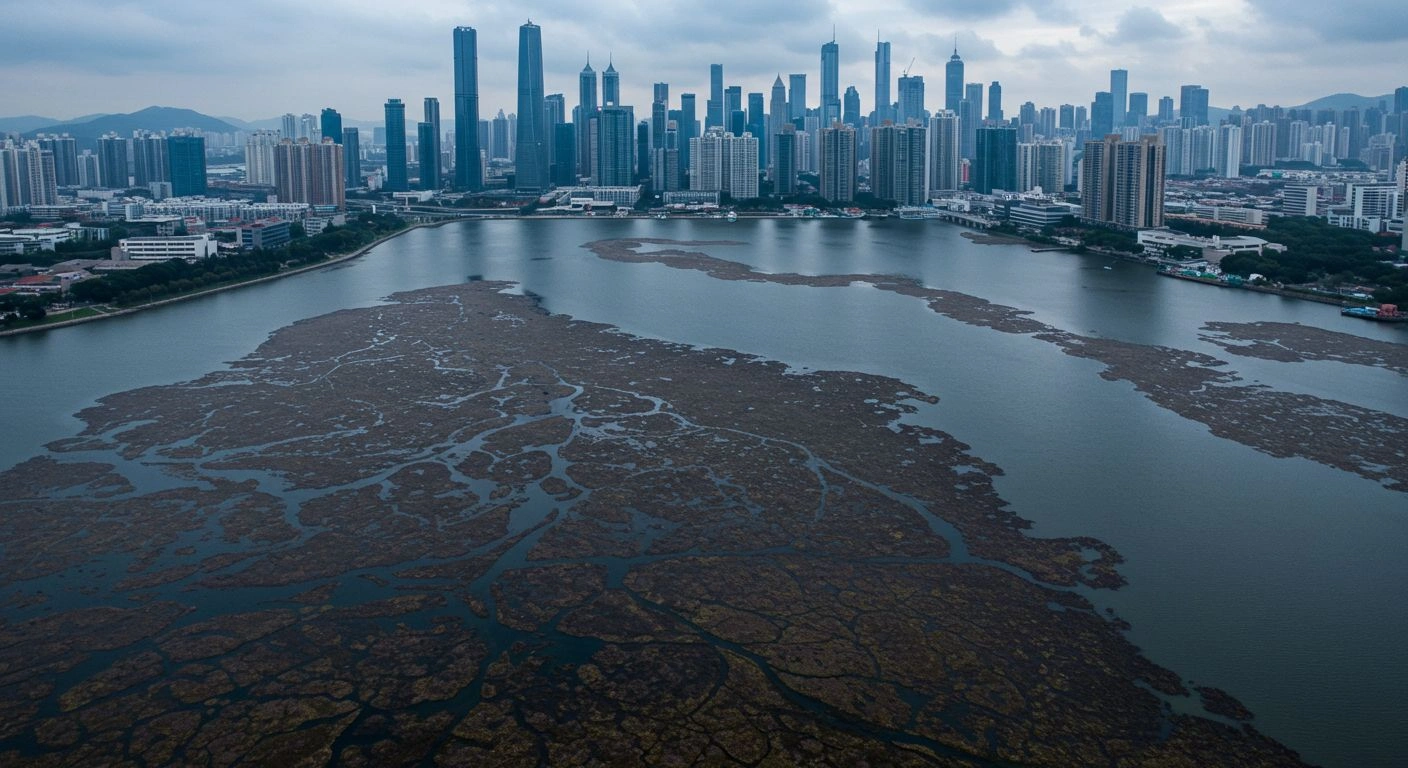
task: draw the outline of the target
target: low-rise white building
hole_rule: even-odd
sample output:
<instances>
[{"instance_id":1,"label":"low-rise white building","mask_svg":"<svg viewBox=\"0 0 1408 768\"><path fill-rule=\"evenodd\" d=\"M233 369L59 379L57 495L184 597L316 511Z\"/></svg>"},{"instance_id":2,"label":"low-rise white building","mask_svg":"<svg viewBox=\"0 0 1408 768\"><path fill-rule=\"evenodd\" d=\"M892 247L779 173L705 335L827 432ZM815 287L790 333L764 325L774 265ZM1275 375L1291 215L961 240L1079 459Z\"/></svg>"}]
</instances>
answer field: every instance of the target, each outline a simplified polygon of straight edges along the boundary
<instances>
[{"instance_id":1,"label":"low-rise white building","mask_svg":"<svg viewBox=\"0 0 1408 768\"><path fill-rule=\"evenodd\" d=\"M162 237L138 237L119 240L118 250L122 253L122 258L134 261L161 261L180 258L190 261L216 255L218 250L217 242L211 234Z\"/></svg>"}]
</instances>

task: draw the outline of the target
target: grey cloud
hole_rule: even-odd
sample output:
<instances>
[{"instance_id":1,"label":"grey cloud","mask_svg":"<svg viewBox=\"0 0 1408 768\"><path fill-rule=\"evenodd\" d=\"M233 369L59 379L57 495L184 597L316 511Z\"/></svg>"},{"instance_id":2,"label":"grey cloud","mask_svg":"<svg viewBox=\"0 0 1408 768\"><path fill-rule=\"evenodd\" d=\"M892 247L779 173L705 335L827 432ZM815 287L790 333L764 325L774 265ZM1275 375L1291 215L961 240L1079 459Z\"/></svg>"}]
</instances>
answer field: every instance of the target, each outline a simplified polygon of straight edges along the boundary
<instances>
[{"instance_id":1,"label":"grey cloud","mask_svg":"<svg viewBox=\"0 0 1408 768\"><path fill-rule=\"evenodd\" d=\"M1075 14L1070 4L1064 0L948 0L942 3L931 0L907 0L907 6L912 10L925 16L961 20L991 19L1008 15L1024 9L1029 10L1041 20L1053 22L1068 22L1074 20Z\"/></svg>"},{"instance_id":2,"label":"grey cloud","mask_svg":"<svg viewBox=\"0 0 1408 768\"><path fill-rule=\"evenodd\" d=\"M1401 0L1337 0L1329 4L1313 3L1299 4L1276 0L1248 0L1250 5L1265 23L1277 27L1310 30L1322 40L1332 42L1384 42L1408 40L1408 4Z\"/></svg>"},{"instance_id":3,"label":"grey cloud","mask_svg":"<svg viewBox=\"0 0 1408 768\"><path fill-rule=\"evenodd\" d=\"M1105 36L1106 40L1113 43L1147 44L1179 39L1187 34L1185 30L1169 21L1158 11L1152 8L1140 6L1128 9L1120 18L1113 33Z\"/></svg>"}]
</instances>

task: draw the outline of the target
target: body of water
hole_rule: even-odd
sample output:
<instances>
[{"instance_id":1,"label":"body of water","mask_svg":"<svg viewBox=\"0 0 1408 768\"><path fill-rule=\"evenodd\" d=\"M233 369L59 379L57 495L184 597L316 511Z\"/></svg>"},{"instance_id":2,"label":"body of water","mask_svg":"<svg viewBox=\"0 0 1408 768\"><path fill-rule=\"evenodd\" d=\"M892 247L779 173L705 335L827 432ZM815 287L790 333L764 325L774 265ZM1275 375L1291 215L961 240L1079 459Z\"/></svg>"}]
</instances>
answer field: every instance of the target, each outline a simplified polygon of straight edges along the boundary
<instances>
[{"instance_id":1,"label":"body of water","mask_svg":"<svg viewBox=\"0 0 1408 768\"><path fill-rule=\"evenodd\" d=\"M1408 666L1401 653L1408 630L1408 498L1357 476L1299 459L1277 459L1210 434L1206 427L1156 406L1126 383L1100 379L1101 363L1071 357L1041 340L975 327L935 314L922 301L862 285L827 289L722 280L660 265L605 262L579 246L593 240L622 237L742 241L699 249L767 272L900 274L1032 312L1035 319L1075 333L1194 350L1223 359L1247 381L1408 416L1408 381L1388 370L1330 362L1287 363L1235 357L1200 337L1205 322L1293 322L1405 344L1408 329L1343 318L1330 306L1159 278L1149 268L1102 258L973 244L952 226L924 222L880 221L501 220L462 223L410 232L353 261L315 272L79 327L0 339L0 400L4 405L0 467L12 466L82 427L72 414L108 393L193 379L251 352L270 333L300 319L376 303L394 292L464 281L472 276L511 281L540 296L547 309L646 336L761 355L800 368L855 370L897 377L941 399L910 418L950 433L1005 470L996 487L1017 513L1036 522L1034 535L1098 537L1124 554L1127 588L1088 596L1133 624L1130 636L1153 660L1198 683L1226 689L1254 710L1256 726L1316 762L1339 766L1400 765L1400 744L1408 735Z\"/></svg>"}]
</instances>

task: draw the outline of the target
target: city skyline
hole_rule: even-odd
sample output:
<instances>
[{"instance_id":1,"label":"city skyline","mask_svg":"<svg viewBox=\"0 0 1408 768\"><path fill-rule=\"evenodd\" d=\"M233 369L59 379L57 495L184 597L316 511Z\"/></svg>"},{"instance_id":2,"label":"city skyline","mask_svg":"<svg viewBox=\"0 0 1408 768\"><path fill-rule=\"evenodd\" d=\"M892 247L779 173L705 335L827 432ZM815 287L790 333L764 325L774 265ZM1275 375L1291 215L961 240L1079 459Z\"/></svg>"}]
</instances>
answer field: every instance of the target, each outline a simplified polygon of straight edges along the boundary
<instances>
[{"instance_id":1,"label":"city skyline","mask_svg":"<svg viewBox=\"0 0 1408 768\"><path fill-rule=\"evenodd\" d=\"M638 5L608 25L597 10L564 3L534 2L468 12L458 3L427 1L413 14L395 13L371 3L340 4L336 13L255 1L230 14L222 7L186 8L158 2L119 11L84 1L41 8L10 25L17 43L0 47L0 61L21 82L34 83L7 97L7 112L67 119L94 112L127 112L155 103L172 103L216 115L255 121L332 104L351 120L370 120L389 96L413 103L426 95L454 104L453 63L447 38L455 26L472 26L479 31L480 113L515 108L518 28L531 14L542 24L545 91L568 93L589 52L621 72L623 104L648 106L653 82L670 82L673 93L709 94L709 64L723 63L727 84L763 92L777 74L805 73L813 80L808 106L820 107L820 51L833 34L839 47L839 89L858 87L863 115L872 110L876 37L891 43L892 79L908 70L938 84L956 35L968 82L1002 81L1006 103L1083 104L1109 85L1109 69L1129 70L1128 91L1177 96L1178 86L1195 81L1210 89L1213 106L1294 105L1342 91L1374 96L1392 91L1408 62L1408 5L1380 0L1350 0L1329 17L1309 2L1179 0L1159 6L1110 10L1090 3L1056 0L951 3L935 11L914 0L892 0L868 5L812 0L758 6L727 0L703 16L695 9ZM185 25L221 28L221 44L171 31ZM298 65L267 48L297 41ZM1344 56L1342 45L1354 40L1356 56Z\"/></svg>"}]
</instances>

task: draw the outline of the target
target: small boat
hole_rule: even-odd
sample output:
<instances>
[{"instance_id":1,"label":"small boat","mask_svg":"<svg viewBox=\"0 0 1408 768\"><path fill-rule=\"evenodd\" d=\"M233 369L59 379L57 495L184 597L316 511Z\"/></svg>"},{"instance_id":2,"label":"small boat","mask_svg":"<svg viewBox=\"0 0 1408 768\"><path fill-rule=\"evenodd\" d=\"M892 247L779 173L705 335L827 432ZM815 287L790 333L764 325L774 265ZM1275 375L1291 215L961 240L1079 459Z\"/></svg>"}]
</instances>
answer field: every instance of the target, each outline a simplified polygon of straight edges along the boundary
<instances>
[{"instance_id":1,"label":"small boat","mask_svg":"<svg viewBox=\"0 0 1408 768\"><path fill-rule=\"evenodd\" d=\"M735 222L739 219L735 212L729 211L725 218L727 222Z\"/></svg>"}]
</instances>

